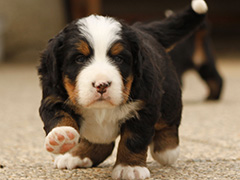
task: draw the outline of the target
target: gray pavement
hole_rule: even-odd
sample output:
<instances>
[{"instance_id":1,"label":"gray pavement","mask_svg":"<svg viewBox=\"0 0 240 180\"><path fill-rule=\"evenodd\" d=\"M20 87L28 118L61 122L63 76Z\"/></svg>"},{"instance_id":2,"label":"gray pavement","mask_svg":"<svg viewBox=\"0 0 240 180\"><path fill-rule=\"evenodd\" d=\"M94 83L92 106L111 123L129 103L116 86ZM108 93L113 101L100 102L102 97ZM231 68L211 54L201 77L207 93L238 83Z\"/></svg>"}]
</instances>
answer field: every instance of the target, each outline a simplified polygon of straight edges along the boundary
<instances>
[{"instance_id":1,"label":"gray pavement","mask_svg":"<svg viewBox=\"0 0 240 180\"><path fill-rule=\"evenodd\" d=\"M234 61L229 59L219 61L219 68L225 79L225 86L222 100L218 102L204 102L203 100L207 93L205 86L195 73L191 72L187 73L184 80L185 83L183 93L184 108L181 129L180 127L181 154L177 162L172 166L164 167L159 165L148 156L148 166L151 172L151 179L161 179L165 180L172 179L236 179L240 180L240 75L240 61ZM70 170L62 170L54 169L51 157L43 148L44 136L43 126L38 114L38 109L41 96L35 65L13 64L0 64L0 135L1 139L0 146L0 180L15 179L84 179L110 179L111 171L115 159L116 151L114 151L113 155L97 168L80 169Z\"/></svg>"}]
</instances>

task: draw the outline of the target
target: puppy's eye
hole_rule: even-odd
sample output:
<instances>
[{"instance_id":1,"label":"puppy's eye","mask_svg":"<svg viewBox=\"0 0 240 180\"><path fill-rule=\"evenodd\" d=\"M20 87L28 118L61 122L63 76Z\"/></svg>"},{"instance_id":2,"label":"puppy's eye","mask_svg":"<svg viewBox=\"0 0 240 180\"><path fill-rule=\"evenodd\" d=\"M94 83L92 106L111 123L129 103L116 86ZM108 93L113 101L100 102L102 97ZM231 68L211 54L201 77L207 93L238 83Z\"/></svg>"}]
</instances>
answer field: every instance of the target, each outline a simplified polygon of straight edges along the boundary
<instances>
[{"instance_id":1,"label":"puppy's eye","mask_svg":"<svg viewBox=\"0 0 240 180\"><path fill-rule=\"evenodd\" d=\"M82 54L78 56L77 57L75 61L78 63L84 63L87 59L87 57Z\"/></svg>"},{"instance_id":2,"label":"puppy's eye","mask_svg":"<svg viewBox=\"0 0 240 180\"><path fill-rule=\"evenodd\" d=\"M120 64L125 60L120 56L116 56L113 58L116 63Z\"/></svg>"}]
</instances>

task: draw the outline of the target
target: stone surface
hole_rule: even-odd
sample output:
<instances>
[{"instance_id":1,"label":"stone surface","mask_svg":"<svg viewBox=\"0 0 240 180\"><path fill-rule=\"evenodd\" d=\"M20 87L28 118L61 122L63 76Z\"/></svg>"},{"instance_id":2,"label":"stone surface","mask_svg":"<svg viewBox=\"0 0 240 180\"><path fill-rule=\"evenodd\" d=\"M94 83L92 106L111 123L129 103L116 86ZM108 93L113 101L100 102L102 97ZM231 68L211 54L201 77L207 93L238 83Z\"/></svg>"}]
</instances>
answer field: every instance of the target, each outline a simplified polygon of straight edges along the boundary
<instances>
[{"instance_id":1,"label":"stone surface","mask_svg":"<svg viewBox=\"0 0 240 180\"><path fill-rule=\"evenodd\" d=\"M225 84L222 99L218 102L204 102L207 92L205 86L194 72L190 72L185 76L183 94L184 108L182 122L180 129L181 152L178 160L174 165L163 167L154 162L150 156L148 158L148 164L151 174L151 179L160 179L164 180L173 179L240 179L240 133L239 129L240 125L240 61L223 60L219 62L219 68L225 79ZM1 139L0 150L0 180L37 179L41 180L44 179L48 180L63 179L82 179L86 180L95 179L111 179L111 173L116 154L116 149L111 157L98 167L94 168L89 168L69 170L62 170L54 169L51 157L43 148L45 134L42 128L43 125L38 114L38 108L40 103L41 95L36 69L36 65L12 64L0 64L0 135Z\"/></svg>"}]
</instances>

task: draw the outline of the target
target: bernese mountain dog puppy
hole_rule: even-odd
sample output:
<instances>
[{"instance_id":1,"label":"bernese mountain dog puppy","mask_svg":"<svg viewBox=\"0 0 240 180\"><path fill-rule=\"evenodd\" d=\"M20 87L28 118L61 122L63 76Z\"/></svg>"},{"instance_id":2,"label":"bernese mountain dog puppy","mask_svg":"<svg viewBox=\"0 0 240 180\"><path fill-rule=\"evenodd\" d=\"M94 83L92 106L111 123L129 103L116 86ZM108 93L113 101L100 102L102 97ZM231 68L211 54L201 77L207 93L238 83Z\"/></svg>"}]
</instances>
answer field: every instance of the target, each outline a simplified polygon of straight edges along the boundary
<instances>
[{"instance_id":1,"label":"bernese mountain dog puppy","mask_svg":"<svg viewBox=\"0 0 240 180\"><path fill-rule=\"evenodd\" d=\"M112 179L144 179L150 177L150 173L146 165L146 161L148 146L150 146L152 156L155 160L164 165L175 163L179 153L179 141L178 128L180 124L182 108L180 83L172 63L166 51L198 27L203 21L208 8L204 0L193 0L190 7L162 21L158 21L145 24L138 23L130 26L113 18L94 15L74 21L66 27L57 35L49 41L48 46L42 55L39 72L42 88L42 99L39 111L44 124L44 129L46 133L45 144L45 149L55 155L54 162L55 167L71 169L79 167L89 167L96 166L105 160L113 151L115 139L120 135L121 137L118 148L117 158L112 173Z\"/></svg>"},{"instance_id":2,"label":"bernese mountain dog puppy","mask_svg":"<svg viewBox=\"0 0 240 180\"><path fill-rule=\"evenodd\" d=\"M220 99L221 94L223 85L223 80L216 67L215 59L214 54L212 48L211 39L209 34L209 30L208 25L206 20L197 30L194 34L184 40L176 45L169 53L177 72L178 76L182 84L182 77L185 72L189 70L195 70L206 83L209 91L208 98L207 96L206 100L216 100Z\"/></svg>"}]
</instances>

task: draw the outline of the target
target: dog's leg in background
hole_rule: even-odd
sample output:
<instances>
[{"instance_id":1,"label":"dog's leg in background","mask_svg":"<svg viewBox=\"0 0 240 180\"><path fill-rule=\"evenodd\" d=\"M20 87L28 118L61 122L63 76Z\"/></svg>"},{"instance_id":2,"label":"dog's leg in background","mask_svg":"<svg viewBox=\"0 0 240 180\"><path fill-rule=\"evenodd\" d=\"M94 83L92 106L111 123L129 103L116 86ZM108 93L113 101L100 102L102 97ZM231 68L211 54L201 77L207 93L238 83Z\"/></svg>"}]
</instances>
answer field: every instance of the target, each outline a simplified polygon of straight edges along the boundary
<instances>
[{"instance_id":1,"label":"dog's leg in background","mask_svg":"<svg viewBox=\"0 0 240 180\"><path fill-rule=\"evenodd\" d=\"M216 68L213 62L208 62L202 65L198 68L198 72L203 80L206 82L209 89L209 94L207 98L207 100L218 100L220 97L222 91L223 81Z\"/></svg>"},{"instance_id":2,"label":"dog's leg in background","mask_svg":"<svg viewBox=\"0 0 240 180\"><path fill-rule=\"evenodd\" d=\"M206 83L209 89L209 94L207 98L207 100L218 100L220 97L222 91L223 81L223 80L216 67L214 55L213 55L210 42L209 38L206 34L203 38L202 36L202 51L204 54L202 63L199 65L194 65L196 66L195 69L197 70L201 77Z\"/></svg>"}]
</instances>

